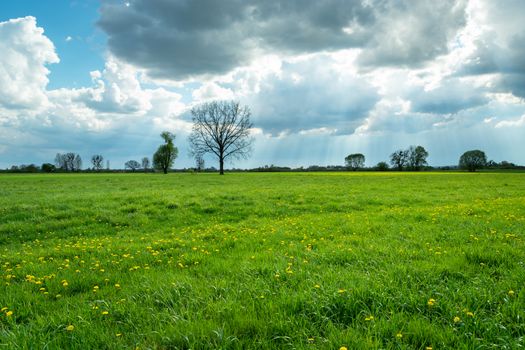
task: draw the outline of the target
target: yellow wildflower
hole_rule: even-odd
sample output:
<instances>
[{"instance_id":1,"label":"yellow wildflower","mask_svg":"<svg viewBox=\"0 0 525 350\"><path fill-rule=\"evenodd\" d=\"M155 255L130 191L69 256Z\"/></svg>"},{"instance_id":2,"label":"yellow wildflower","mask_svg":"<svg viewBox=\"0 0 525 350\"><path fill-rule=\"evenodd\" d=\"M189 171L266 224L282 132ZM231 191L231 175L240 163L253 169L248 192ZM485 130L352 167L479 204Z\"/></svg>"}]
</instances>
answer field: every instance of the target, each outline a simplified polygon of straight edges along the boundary
<instances>
[{"instance_id":1,"label":"yellow wildflower","mask_svg":"<svg viewBox=\"0 0 525 350\"><path fill-rule=\"evenodd\" d=\"M102 315L107 315L110 313L107 311L102 311Z\"/></svg>"},{"instance_id":2,"label":"yellow wildflower","mask_svg":"<svg viewBox=\"0 0 525 350\"><path fill-rule=\"evenodd\" d=\"M434 306L434 305L436 301L435 299L431 298L430 298L427 303L428 306Z\"/></svg>"},{"instance_id":3,"label":"yellow wildflower","mask_svg":"<svg viewBox=\"0 0 525 350\"><path fill-rule=\"evenodd\" d=\"M400 332L399 331L396 335L396 338L401 339L403 336L404 335Z\"/></svg>"},{"instance_id":4,"label":"yellow wildflower","mask_svg":"<svg viewBox=\"0 0 525 350\"><path fill-rule=\"evenodd\" d=\"M514 297L515 292L513 290L509 290L508 293L508 295L512 297L513 295Z\"/></svg>"},{"instance_id":5,"label":"yellow wildflower","mask_svg":"<svg viewBox=\"0 0 525 350\"><path fill-rule=\"evenodd\" d=\"M456 323L457 323L461 321L460 317L456 316L455 316L453 320L455 324Z\"/></svg>"},{"instance_id":6,"label":"yellow wildflower","mask_svg":"<svg viewBox=\"0 0 525 350\"><path fill-rule=\"evenodd\" d=\"M13 315L13 311L7 311L6 314L7 317L9 317Z\"/></svg>"},{"instance_id":7,"label":"yellow wildflower","mask_svg":"<svg viewBox=\"0 0 525 350\"><path fill-rule=\"evenodd\" d=\"M69 325L65 328L66 330L67 331L73 331L75 327L73 325Z\"/></svg>"},{"instance_id":8,"label":"yellow wildflower","mask_svg":"<svg viewBox=\"0 0 525 350\"><path fill-rule=\"evenodd\" d=\"M347 347L343 346L342 346L338 349L341 350L348 350Z\"/></svg>"}]
</instances>

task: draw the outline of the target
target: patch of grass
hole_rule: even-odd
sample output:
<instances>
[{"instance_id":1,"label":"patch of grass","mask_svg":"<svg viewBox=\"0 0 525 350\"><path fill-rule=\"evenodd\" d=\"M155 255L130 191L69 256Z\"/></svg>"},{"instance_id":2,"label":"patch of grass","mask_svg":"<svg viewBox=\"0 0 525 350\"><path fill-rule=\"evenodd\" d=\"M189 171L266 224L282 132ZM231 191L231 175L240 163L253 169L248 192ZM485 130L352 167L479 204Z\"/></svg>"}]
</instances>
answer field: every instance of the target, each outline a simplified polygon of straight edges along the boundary
<instances>
[{"instance_id":1,"label":"patch of grass","mask_svg":"<svg viewBox=\"0 0 525 350\"><path fill-rule=\"evenodd\" d=\"M261 174L228 174L222 177L212 174L98 174L0 175L0 345L9 348L86 348L260 349L293 348L299 349L338 348L434 349L519 348L525 345L525 253L523 237L525 225L525 175L521 173L269 173Z\"/></svg>"}]
</instances>

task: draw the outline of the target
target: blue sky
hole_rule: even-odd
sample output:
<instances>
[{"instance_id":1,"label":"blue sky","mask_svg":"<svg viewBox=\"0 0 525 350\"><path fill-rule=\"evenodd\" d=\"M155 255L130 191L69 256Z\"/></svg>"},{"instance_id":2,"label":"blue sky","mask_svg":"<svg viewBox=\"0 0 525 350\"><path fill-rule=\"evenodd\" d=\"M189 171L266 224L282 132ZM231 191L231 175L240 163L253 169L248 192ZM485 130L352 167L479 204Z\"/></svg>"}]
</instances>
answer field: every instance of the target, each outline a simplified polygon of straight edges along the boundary
<instances>
[{"instance_id":1,"label":"blue sky","mask_svg":"<svg viewBox=\"0 0 525 350\"><path fill-rule=\"evenodd\" d=\"M489 159L525 164L524 140L525 132L525 2L518 0L371 1L229 0L220 1L144 0L57 0L51 1L21 0L0 2L0 138L0 168L17 164L52 162L57 152L79 152L88 168L91 155L100 153L116 168L122 168L125 161L152 155L161 140L158 134L165 129L175 133L180 151L175 167L189 167L195 163L188 153L187 137L191 129L189 110L197 104L216 99L236 99L252 109L254 151L250 159L227 164L231 167L252 167L270 164L297 166L341 164L348 153L364 153L369 166L386 160L394 150L422 144L428 151L430 165L454 165L465 150L484 149ZM207 166L217 165L212 157L206 158Z\"/></svg>"}]
</instances>

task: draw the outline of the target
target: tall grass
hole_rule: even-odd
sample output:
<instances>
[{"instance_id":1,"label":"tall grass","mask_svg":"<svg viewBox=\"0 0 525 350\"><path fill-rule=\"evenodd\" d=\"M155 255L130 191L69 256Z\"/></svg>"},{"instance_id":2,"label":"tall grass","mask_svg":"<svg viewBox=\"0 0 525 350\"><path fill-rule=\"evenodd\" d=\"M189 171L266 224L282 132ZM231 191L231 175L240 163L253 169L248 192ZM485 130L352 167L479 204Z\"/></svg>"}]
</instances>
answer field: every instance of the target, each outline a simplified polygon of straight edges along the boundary
<instances>
[{"instance_id":1,"label":"tall grass","mask_svg":"<svg viewBox=\"0 0 525 350\"><path fill-rule=\"evenodd\" d=\"M452 349L519 348L525 344L525 252L523 239L525 224L525 174L464 174L460 173L384 174L336 173L294 174L193 174L158 175L150 174L8 175L0 177L0 343L7 348L71 348L268 349L283 348L308 349L327 348Z\"/></svg>"}]
</instances>

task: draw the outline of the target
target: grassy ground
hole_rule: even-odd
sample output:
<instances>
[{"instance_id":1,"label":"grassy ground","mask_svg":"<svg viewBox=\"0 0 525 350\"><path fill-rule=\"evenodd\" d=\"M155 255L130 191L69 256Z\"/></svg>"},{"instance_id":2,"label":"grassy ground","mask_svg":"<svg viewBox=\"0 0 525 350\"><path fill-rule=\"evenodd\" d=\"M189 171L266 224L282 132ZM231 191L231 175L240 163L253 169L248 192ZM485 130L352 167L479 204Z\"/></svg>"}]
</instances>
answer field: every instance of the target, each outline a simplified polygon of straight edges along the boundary
<instances>
[{"instance_id":1,"label":"grassy ground","mask_svg":"<svg viewBox=\"0 0 525 350\"><path fill-rule=\"evenodd\" d=\"M161 348L180 349L239 348L353 349L376 348L409 349L456 349L519 348L525 346L525 244L525 174L369 173L302 174L178 174L4 175L0 177L0 348Z\"/></svg>"}]
</instances>

